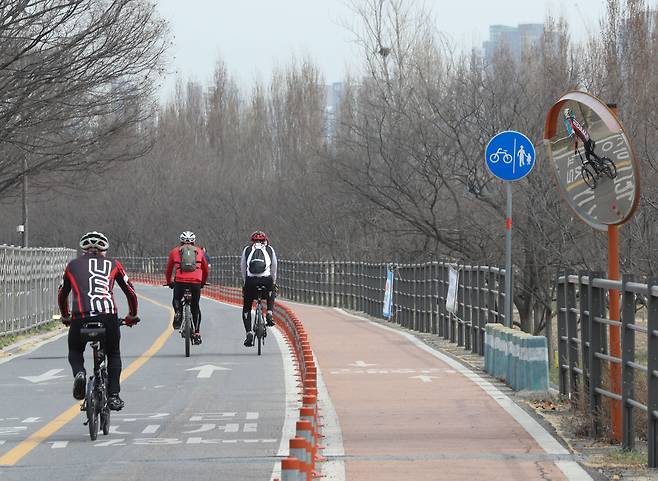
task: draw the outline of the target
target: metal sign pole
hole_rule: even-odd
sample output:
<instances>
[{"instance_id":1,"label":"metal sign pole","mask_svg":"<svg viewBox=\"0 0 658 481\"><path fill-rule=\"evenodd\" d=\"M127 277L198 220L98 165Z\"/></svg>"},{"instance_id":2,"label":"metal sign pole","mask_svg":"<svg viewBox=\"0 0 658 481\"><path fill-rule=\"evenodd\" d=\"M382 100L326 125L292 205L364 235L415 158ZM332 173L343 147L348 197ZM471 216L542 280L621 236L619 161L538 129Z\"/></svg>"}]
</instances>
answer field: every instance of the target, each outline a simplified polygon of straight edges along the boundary
<instances>
[{"instance_id":1,"label":"metal sign pole","mask_svg":"<svg viewBox=\"0 0 658 481\"><path fill-rule=\"evenodd\" d=\"M512 327L512 302L513 298L512 291L512 191L511 182L505 182L506 187L507 199L506 230L506 258L505 267L506 271L505 280L505 304L504 308L505 316L505 325L508 327Z\"/></svg>"}]
</instances>

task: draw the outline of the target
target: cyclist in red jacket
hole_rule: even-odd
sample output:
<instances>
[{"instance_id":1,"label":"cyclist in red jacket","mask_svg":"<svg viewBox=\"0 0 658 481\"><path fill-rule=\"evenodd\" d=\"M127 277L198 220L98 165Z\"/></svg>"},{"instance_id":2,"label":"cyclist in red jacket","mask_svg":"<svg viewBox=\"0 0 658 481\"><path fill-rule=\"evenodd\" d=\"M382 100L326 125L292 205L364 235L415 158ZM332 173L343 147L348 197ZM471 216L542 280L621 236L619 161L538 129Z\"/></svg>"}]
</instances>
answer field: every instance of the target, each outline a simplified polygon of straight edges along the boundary
<instances>
[{"instance_id":1,"label":"cyclist in red jacket","mask_svg":"<svg viewBox=\"0 0 658 481\"><path fill-rule=\"evenodd\" d=\"M202 288L206 283L208 275L208 263L205 255L201 248L195 246L195 234L190 231L185 231L180 236L180 245L170 251L165 274L167 285L174 290L172 303L175 313L173 324L173 329L180 329L182 314L182 300L186 288L192 293L191 306L194 328L192 339L194 344L201 344L200 327L201 318L200 314L199 303Z\"/></svg>"},{"instance_id":2,"label":"cyclist in red jacket","mask_svg":"<svg viewBox=\"0 0 658 481\"><path fill-rule=\"evenodd\" d=\"M69 327L68 336L69 360L74 376L73 397L79 401L85 398L86 378L84 363L84 353L86 342L81 339L80 330L84 323L88 321L101 322L107 331L103 347L107 356L108 384L108 405L111 410L119 411L124 407L124 403L119 396L122 365L120 351L120 339L119 324L113 292L114 282L118 284L126 296L130 312L125 318L125 324L131 327L139 322L137 296L121 264L117 261L104 256L110 245L105 235L96 231L83 234L79 244L84 254L68 263L64 273L63 282L58 291L58 303L63 323ZM72 300L70 310L68 298L72 292Z\"/></svg>"}]
</instances>

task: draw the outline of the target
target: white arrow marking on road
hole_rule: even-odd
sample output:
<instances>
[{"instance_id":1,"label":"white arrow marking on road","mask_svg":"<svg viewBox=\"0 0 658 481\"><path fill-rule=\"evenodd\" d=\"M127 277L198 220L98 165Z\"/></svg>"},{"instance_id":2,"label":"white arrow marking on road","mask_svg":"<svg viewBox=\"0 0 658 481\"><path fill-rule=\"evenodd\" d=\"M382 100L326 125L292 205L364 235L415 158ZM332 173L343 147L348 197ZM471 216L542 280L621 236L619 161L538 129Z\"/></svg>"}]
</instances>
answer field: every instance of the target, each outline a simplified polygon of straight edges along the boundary
<instances>
[{"instance_id":1,"label":"white arrow marking on road","mask_svg":"<svg viewBox=\"0 0 658 481\"><path fill-rule=\"evenodd\" d=\"M53 441L55 442L51 442L52 446L51 448L54 449L59 449L66 448L68 444L68 441Z\"/></svg>"},{"instance_id":2,"label":"white arrow marking on road","mask_svg":"<svg viewBox=\"0 0 658 481\"><path fill-rule=\"evenodd\" d=\"M414 379L418 379L425 383L430 382L432 382L433 377L434 378L438 378L435 376L420 375L411 377L410 378Z\"/></svg>"},{"instance_id":3,"label":"white arrow marking on road","mask_svg":"<svg viewBox=\"0 0 658 481\"><path fill-rule=\"evenodd\" d=\"M360 367L364 367L373 366L377 364L370 364L365 362L361 360L359 360L351 364L348 364L351 366Z\"/></svg>"},{"instance_id":4,"label":"white arrow marking on road","mask_svg":"<svg viewBox=\"0 0 658 481\"><path fill-rule=\"evenodd\" d=\"M45 381L50 381L59 378L66 377L63 375L56 375L64 369L52 369L40 375L36 376L19 376L20 379L24 379L33 383L37 383Z\"/></svg>"},{"instance_id":5,"label":"white arrow marking on road","mask_svg":"<svg viewBox=\"0 0 658 481\"><path fill-rule=\"evenodd\" d=\"M219 370L221 371L232 370L229 368L207 364L208 365L199 366L192 368L186 369L186 371L199 371L196 378L210 378L214 372Z\"/></svg>"},{"instance_id":6,"label":"white arrow marking on road","mask_svg":"<svg viewBox=\"0 0 658 481\"><path fill-rule=\"evenodd\" d=\"M28 417L21 422L24 423L35 423L39 421L40 417Z\"/></svg>"},{"instance_id":7,"label":"white arrow marking on road","mask_svg":"<svg viewBox=\"0 0 658 481\"><path fill-rule=\"evenodd\" d=\"M116 434L120 435L124 434L132 434L129 432L122 432L118 430L118 426L110 426L109 429L109 433L112 434Z\"/></svg>"}]
</instances>

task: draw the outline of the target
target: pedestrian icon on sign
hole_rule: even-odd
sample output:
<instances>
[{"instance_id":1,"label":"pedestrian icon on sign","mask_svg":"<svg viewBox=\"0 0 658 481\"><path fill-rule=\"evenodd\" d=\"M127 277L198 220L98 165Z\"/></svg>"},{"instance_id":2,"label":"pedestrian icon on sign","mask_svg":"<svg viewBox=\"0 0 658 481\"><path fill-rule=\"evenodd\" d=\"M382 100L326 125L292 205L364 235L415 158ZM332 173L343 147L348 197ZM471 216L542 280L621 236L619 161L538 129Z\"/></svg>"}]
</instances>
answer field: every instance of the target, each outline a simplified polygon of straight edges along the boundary
<instances>
[{"instance_id":1,"label":"pedestrian icon on sign","mask_svg":"<svg viewBox=\"0 0 658 481\"><path fill-rule=\"evenodd\" d=\"M524 166L525 156L526 153L524 149L523 145L521 145L518 151L517 155L519 159L519 167L523 167Z\"/></svg>"}]
</instances>

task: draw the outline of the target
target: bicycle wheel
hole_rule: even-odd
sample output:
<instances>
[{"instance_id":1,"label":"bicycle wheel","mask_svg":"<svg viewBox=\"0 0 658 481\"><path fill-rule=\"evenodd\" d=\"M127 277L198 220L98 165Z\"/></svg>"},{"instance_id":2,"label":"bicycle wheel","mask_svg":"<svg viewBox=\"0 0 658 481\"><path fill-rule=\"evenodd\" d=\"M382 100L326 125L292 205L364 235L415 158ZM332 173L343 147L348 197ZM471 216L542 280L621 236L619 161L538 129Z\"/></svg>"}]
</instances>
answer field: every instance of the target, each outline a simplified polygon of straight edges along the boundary
<instances>
[{"instance_id":1,"label":"bicycle wheel","mask_svg":"<svg viewBox=\"0 0 658 481\"><path fill-rule=\"evenodd\" d=\"M100 404L101 408L100 417L100 428L105 436L109 434L110 420L110 410L107 404L108 397L107 394L107 374L104 369L102 372L102 398Z\"/></svg>"},{"instance_id":2,"label":"bicycle wheel","mask_svg":"<svg viewBox=\"0 0 658 481\"><path fill-rule=\"evenodd\" d=\"M592 173L589 166L585 165L583 165L581 170L581 174L584 182L585 182L591 190L595 189L597 184L596 176Z\"/></svg>"},{"instance_id":3,"label":"bicycle wheel","mask_svg":"<svg viewBox=\"0 0 658 481\"><path fill-rule=\"evenodd\" d=\"M86 410L90 439L94 442L97 438L99 425L98 418L99 409L98 404L99 400L95 388L96 379L92 376L89 380L87 385L86 402Z\"/></svg>"},{"instance_id":4,"label":"bicycle wheel","mask_svg":"<svg viewBox=\"0 0 658 481\"><path fill-rule=\"evenodd\" d=\"M255 324L254 328L255 334L257 338L257 349L258 355L261 355L262 348L263 332L263 326L262 311L259 304L257 305L256 314Z\"/></svg>"},{"instance_id":5,"label":"bicycle wheel","mask_svg":"<svg viewBox=\"0 0 658 481\"><path fill-rule=\"evenodd\" d=\"M185 357L190 357L191 332L191 313L189 305L186 305L184 309L184 327L185 345Z\"/></svg>"},{"instance_id":6,"label":"bicycle wheel","mask_svg":"<svg viewBox=\"0 0 658 481\"><path fill-rule=\"evenodd\" d=\"M617 174L616 164L609 158L603 157L601 159L602 169L606 176L611 179L615 178Z\"/></svg>"}]
</instances>

